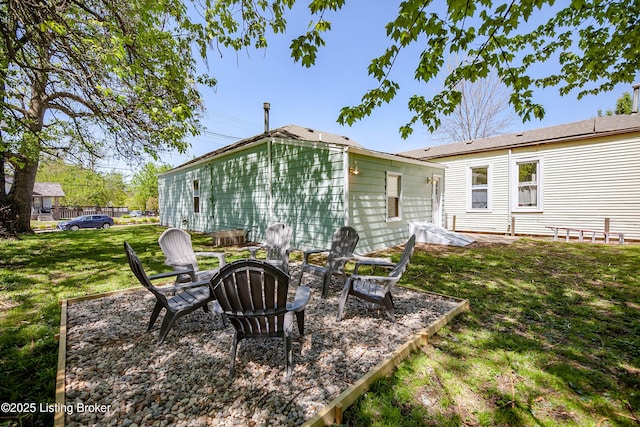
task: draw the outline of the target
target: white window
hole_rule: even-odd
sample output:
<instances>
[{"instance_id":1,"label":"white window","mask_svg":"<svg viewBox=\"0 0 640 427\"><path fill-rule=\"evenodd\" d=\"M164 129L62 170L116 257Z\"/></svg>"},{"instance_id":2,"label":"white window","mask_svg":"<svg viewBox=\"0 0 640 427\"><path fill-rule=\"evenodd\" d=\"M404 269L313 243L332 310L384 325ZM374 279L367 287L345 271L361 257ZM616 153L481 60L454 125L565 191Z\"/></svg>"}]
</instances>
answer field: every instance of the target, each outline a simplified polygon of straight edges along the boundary
<instances>
[{"instance_id":1,"label":"white window","mask_svg":"<svg viewBox=\"0 0 640 427\"><path fill-rule=\"evenodd\" d=\"M468 168L468 206L469 210L481 210L485 211L491 209L491 165L475 165Z\"/></svg>"},{"instance_id":2,"label":"white window","mask_svg":"<svg viewBox=\"0 0 640 427\"><path fill-rule=\"evenodd\" d=\"M521 211L541 211L543 206L542 201L542 163L540 159L529 159L525 160L520 160L516 161L514 166L513 193L514 210Z\"/></svg>"},{"instance_id":3,"label":"white window","mask_svg":"<svg viewBox=\"0 0 640 427\"><path fill-rule=\"evenodd\" d=\"M387 220L397 220L401 219L401 200L402 190L401 175L388 172L387 171L386 182L387 217Z\"/></svg>"},{"instance_id":4,"label":"white window","mask_svg":"<svg viewBox=\"0 0 640 427\"><path fill-rule=\"evenodd\" d=\"M199 184L199 180L194 180L193 183L193 205L194 213L200 213L200 199Z\"/></svg>"}]
</instances>

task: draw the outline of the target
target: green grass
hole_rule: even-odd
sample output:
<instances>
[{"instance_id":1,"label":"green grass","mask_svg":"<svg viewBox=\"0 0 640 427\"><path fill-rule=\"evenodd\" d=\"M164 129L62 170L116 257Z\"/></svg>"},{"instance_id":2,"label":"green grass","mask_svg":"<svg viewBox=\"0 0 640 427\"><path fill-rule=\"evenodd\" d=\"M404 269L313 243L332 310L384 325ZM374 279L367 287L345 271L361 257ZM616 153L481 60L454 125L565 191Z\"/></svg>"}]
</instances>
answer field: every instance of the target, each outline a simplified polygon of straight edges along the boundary
<instances>
[{"instance_id":1,"label":"green grass","mask_svg":"<svg viewBox=\"0 0 640 427\"><path fill-rule=\"evenodd\" d=\"M404 284L470 300L471 311L459 317L430 340L430 344L402 364L395 374L376 383L370 391L345 413L345 423L354 426L496 425L549 426L638 426L640 405L640 285L637 272L640 264L640 246L569 244L524 240L513 245L417 250L402 280ZM61 299L137 286L126 264L122 242L130 241L149 273L167 271L156 240L164 229L154 224L131 227L36 234L0 243L0 402L53 403L59 326ZM0 425L52 425L52 414L22 414L20 418L0 413ZM195 250L212 250L210 236L193 234ZM226 252L238 256L234 249Z\"/></svg>"},{"instance_id":2,"label":"green grass","mask_svg":"<svg viewBox=\"0 0 640 427\"><path fill-rule=\"evenodd\" d=\"M59 301L68 298L138 286L126 263L123 246L123 241L128 241L139 255L149 274L167 270L157 240L164 228L153 225L142 225L130 227L114 227L108 230L83 230L76 232L57 232L24 236L17 240L0 240L0 352L0 402L37 403L55 403L55 379L58 349L55 335L59 333L60 315ZM52 425L52 414L22 414L19 418L0 412L0 425ZM195 234L192 239L196 250L211 250L211 237ZM200 267L207 269L208 263L203 260Z\"/></svg>"},{"instance_id":3,"label":"green grass","mask_svg":"<svg viewBox=\"0 0 640 427\"><path fill-rule=\"evenodd\" d=\"M468 299L472 310L456 319L431 339L430 344L402 364L393 376L380 381L345 414L345 424L353 426L637 426L640 422L640 284L638 276L640 261L640 246L615 246L522 241L510 246L487 246L468 249L444 247L436 252L417 251L402 281L422 289Z\"/></svg>"}]
</instances>

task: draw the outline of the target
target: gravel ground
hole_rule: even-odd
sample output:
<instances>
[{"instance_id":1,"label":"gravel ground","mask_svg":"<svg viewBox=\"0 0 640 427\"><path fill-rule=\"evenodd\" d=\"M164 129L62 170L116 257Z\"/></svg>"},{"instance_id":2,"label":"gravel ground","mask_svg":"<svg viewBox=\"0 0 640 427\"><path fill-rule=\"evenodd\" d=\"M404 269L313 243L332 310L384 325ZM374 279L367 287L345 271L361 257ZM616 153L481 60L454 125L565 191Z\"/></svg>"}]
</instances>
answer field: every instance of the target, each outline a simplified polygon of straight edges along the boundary
<instances>
[{"instance_id":1,"label":"gravel ground","mask_svg":"<svg viewBox=\"0 0 640 427\"><path fill-rule=\"evenodd\" d=\"M282 339L244 340L239 344L234 379L228 377L229 354L233 331L231 326L223 327L220 317L200 310L178 319L162 346L156 344L162 314L150 334L145 331L155 300L147 290L68 305L65 420L67 426L234 426L299 425L311 418L328 403L416 333L456 306L456 300L399 288L394 289L397 323L389 322L381 311L351 297L347 301L344 321L338 322L336 317L341 285L333 281L328 299L320 298L319 281L308 275L313 294L306 310L304 338L295 333L293 341L294 364L292 377L284 378L284 345ZM297 278L297 271L293 265L292 277Z\"/></svg>"}]
</instances>

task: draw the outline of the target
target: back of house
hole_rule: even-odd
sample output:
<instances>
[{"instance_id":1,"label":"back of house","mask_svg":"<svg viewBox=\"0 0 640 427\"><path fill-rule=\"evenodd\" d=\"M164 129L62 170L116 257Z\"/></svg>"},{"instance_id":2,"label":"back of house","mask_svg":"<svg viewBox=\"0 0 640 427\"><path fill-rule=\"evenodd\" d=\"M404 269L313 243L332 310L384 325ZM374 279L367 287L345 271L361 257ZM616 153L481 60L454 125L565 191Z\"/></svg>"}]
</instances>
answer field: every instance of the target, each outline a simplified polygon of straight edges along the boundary
<instances>
[{"instance_id":1,"label":"back of house","mask_svg":"<svg viewBox=\"0 0 640 427\"><path fill-rule=\"evenodd\" d=\"M164 225L208 233L236 229L246 232L248 240L262 241L267 227L274 222L284 222L293 228L293 246L300 249L328 247L334 230L344 225L354 226L360 235L359 254L401 243L407 239L410 221L432 221L432 180L434 175L441 177L443 173L441 166L418 160L368 150L346 137L294 125L288 125L229 145L172 169L159 177L160 222Z\"/></svg>"}]
</instances>

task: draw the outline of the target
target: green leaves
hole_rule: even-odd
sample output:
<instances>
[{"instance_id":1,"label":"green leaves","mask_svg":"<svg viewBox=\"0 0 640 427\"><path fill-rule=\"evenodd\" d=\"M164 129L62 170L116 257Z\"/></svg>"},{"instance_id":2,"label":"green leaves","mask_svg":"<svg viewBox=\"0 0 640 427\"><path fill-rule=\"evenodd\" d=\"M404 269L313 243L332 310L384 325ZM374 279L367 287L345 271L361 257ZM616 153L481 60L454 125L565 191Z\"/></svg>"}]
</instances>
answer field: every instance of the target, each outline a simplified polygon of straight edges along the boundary
<instances>
[{"instance_id":1,"label":"green leaves","mask_svg":"<svg viewBox=\"0 0 640 427\"><path fill-rule=\"evenodd\" d=\"M305 34L293 40L290 46L292 56L296 62L301 62L302 65L308 68L314 65L317 57L318 47L326 45L321 35L321 33L331 29L331 24L327 21L320 20L314 24L312 21L310 25L313 28Z\"/></svg>"},{"instance_id":2,"label":"green leaves","mask_svg":"<svg viewBox=\"0 0 640 427\"><path fill-rule=\"evenodd\" d=\"M495 4L489 0L448 0L444 8L442 3L420 0L407 0L400 2L397 15L385 26L389 42L380 56L372 59L367 72L378 83L377 87L366 92L358 105L341 108L338 123L350 124L367 116L376 108L396 97L399 87L392 77L394 64L401 53L420 47L413 77L431 90L442 80L441 89L428 98L420 93L410 97L407 106L414 114L400 132L404 138L419 124L433 132L440 124L438 116L453 111L460 99L454 88L461 81L473 82L495 72L510 92L510 105L525 120L544 117L544 107L534 100L534 88L557 87L561 96L576 92L578 97L608 90L618 83L631 82L640 66L640 4L633 2L606 0L572 0L569 5L555 5L555 0L530 0ZM320 34L331 29L322 23L291 43L292 57L307 67L315 63L319 47L325 45ZM311 0L309 4L310 12L321 15L328 10L340 10L344 1ZM446 73L443 66L450 57L462 57L465 61ZM541 22L536 28L530 24Z\"/></svg>"}]
</instances>

